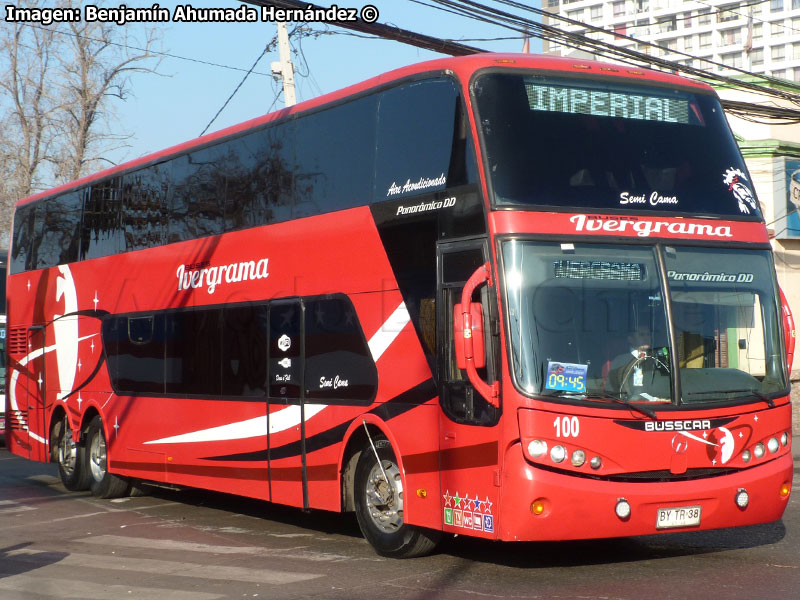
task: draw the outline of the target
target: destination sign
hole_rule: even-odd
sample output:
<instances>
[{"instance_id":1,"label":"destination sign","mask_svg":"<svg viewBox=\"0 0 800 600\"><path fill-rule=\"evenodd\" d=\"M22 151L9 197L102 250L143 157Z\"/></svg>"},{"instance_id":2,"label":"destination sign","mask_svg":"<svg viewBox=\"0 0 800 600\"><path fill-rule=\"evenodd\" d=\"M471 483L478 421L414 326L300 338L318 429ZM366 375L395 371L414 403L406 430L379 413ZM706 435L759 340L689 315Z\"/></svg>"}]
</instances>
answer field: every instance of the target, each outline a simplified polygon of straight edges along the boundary
<instances>
[{"instance_id":1,"label":"destination sign","mask_svg":"<svg viewBox=\"0 0 800 600\"><path fill-rule=\"evenodd\" d=\"M647 95L624 92L550 85L542 85L526 82L525 86L531 110L539 111L580 114L683 124L689 124L689 101L686 99Z\"/></svg>"}]
</instances>

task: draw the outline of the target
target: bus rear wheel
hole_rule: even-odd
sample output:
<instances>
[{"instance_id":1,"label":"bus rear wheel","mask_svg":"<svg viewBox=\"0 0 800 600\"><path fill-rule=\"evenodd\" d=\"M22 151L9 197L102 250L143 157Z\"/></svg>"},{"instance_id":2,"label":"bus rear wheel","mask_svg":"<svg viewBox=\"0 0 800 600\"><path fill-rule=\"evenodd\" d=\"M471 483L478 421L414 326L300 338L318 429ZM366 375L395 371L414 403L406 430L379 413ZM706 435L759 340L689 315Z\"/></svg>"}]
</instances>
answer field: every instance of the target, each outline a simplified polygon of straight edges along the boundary
<instances>
[{"instance_id":1,"label":"bus rear wheel","mask_svg":"<svg viewBox=\"0 0 800 600\"><path fill-rule=\"evenodd\" d=\"M116 498L129 495L130 483L125 479L108 472L107 446L101 418L95 415L87 428L86 439L85 464L90 486L93 495L99 498Z\"/></svg>"},{"instance_id":2,"label":"bus rear wheel","mask_svg":"<svg viewBox=\"0 0 800 600\"><path fill-rule=\"evenodd\" d=\"M376 459L375 452L369 442L363 449L357 463L355 475L354 498L356 516L361 530L365 538L381 556L396 558L407 558L425 555L433 551L440 537L440 533L405 524L403 516L403 492L402 477L394 453L388 440L382 437L376 437L374 441L377 454L381 461L380 465Z\"/></svg>"},{"instance_id":3,"label":"bus rear wheel","mask_svg":"<svg viewBox=\"0 0 800 600\"><path fill-rule=\"evenodd\" d=\"M51 436L51 456L58 465L59 476L66 489L72 491L82 491L89 487L88 473L86 471L84 461L84 446L74 443L72 431L68 418L65 416L53 425Z\"/></svg>"}]
</instances>

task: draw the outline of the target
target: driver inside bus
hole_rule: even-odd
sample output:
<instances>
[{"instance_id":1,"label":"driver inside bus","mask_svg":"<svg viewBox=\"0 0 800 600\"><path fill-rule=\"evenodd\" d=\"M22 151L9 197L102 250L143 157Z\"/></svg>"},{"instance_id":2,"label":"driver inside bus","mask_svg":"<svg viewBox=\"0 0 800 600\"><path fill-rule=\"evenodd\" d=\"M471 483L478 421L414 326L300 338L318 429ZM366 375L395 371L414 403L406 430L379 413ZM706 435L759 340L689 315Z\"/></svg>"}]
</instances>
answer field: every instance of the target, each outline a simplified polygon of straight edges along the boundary
<instances>
[{"instance_id":1,"label":"driver inside bus","mask_svg":"<svg viewBox=\"0 0 800 600\"><path fill-rule=\"evenodd\" d=\"M611 361L607 379L606 392L617 394L622 398L631 400L666 401L670 400L670 374L668 354L666 348L652 348L652 333L647 325L643 324L627 335L629 351L618 356Z\"/></svg>"}]
</instances>

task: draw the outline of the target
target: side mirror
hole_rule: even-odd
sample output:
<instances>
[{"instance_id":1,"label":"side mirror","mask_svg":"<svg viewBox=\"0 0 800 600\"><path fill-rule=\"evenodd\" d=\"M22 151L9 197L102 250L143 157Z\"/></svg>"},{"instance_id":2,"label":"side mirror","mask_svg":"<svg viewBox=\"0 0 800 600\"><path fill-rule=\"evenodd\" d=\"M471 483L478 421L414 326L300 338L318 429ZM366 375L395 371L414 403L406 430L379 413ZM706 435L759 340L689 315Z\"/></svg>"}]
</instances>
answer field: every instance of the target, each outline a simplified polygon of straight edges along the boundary
<instances>
[{"instance_id":1,"label":"side mirror","mask_svg":"<svg viewBox=\"0 0 800 600\"><path fill-rule=\"evenodd\" d=\"M791 374L796 340L796 331L792 313L782 289L780 289L780 297L783 321L785 346L787 358L787 368Z\"/></svg>"},{"instance_id":2,"label":"side mirror","mask_svg":"<svg viewBox=\"0 0 800 600\"><path fill-rule=\"evenodd\" d=\"M474 368L479 369L485 367L485 347L482 308L480 303L470 302L468 308L469 319L465 319L465 312L461 303L454 304L453 319L456 362L459 369L467 370L467 360L471 358L474 362Z\"/></svg>"}]
</instances>

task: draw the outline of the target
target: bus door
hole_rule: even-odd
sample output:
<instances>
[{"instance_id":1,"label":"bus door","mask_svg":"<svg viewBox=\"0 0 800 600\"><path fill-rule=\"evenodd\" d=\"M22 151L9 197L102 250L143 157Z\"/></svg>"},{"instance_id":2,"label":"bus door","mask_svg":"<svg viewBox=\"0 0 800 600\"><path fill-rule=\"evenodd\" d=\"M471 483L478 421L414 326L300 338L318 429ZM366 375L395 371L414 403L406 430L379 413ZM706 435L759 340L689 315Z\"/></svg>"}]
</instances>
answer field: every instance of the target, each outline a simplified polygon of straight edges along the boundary
<instances>
[{"instance_id":1,"label":"bus door","mask_svg":"<svg viewBox=\"0 0 800 600\"><path fill-rule=\"evenodd\" d=\"M444 529L457 533L467 529L492 535L495 531L493 507L499 496L499 459L498 428L499 410L490 404L469 382L466 371L459 369L456 362L454 328L454 306L461 301L461 296L465 283L488 259L488 247L484 239L465 242L439 243L437 252L438 322L437 335L440 410L440 467ZM484 285L475 290L473 301L480 302L483 316L486 359L486 367L479 369L479 375L490 383L497 379L497 312L492 300L490 288Z\"/></svg>"},{"instance_id":2,"label":"bus door","mask_svg":"<svg viewBox=\"0 0 800 600\"><path fill-rule=\"evenodd\" d=\"M17 401L27 427L20 428L19 433L28 449L28 458L35 460L44 460L46 453L46 446L42 443L37 443L35 436L46 439L44 423L46 380L45 357L45 328L41 326L30 326L27 330L27 342L28 354L31 358L24 368L23 373L24 380L21 386L24 390L24 399L18 397Z\"/></svg>"}]
</instances>

